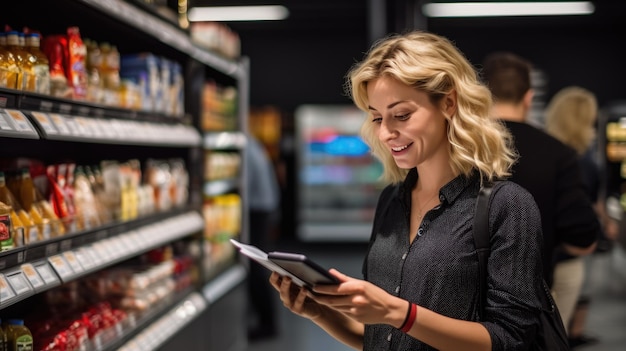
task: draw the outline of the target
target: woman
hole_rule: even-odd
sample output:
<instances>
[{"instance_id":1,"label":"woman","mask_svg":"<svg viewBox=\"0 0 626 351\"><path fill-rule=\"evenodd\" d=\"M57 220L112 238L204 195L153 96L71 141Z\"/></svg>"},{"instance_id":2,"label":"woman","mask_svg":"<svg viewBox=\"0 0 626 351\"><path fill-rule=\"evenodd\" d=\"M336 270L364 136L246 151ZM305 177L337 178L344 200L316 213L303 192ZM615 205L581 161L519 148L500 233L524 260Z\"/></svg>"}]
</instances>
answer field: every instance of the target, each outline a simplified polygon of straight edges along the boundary
<instances>
[{"instance_id":1,"label":"woman","mask_svg":"<svg viewBox=\"0 0 626 351\"><path fill-rule=\"evenodd\" d=\"M598 115L598 106L595 94L587 89L577 86L568 86L558 91L550 101L545 112L545 128L547 132L575 150L579 157L583 178L589 198L593 205L603 229L604 240L611 240L616 237L619 230L617 223L608 216L604 202L600 195L601 179L603 175L597 162L594 158L594 144L596 133L596 123ZM557 254L552 291L563 321L567 329L572 347L597 341L593 338L583 335L587 308L591 298L582 295L585 278L585 257L569 255L565 250L559 250Z\"/></svg>"},{"instance_id":2,"label":"woman","mask_svg":"<svg viewBox=\"0 0 626 351\"><path fill-rule=\"evenodd\" d=\"M384 165L383 177L391 183L382 192L377 206L368 253L363 266L364 280L349 277L334 269L329 270L342 282L337 285L315 286L312 291L299 288L287 278L273 273L269 281L280 293L281 300L292 312L310 319L338 340L358 350L526 350L535 336L542 283L540 251L541 241L540 217L537 207L529 193L515 183L505 182L492 197L489 222L492 247L488 265L488 289L484 315L478 316L478 265L473 242L472 228L476 198L482 183L505 178L516 157L508 132L496 121L487 117L492 103L489 90L479 82L475 70L463 55L448 39L432 34L418 31L402 35L393 35L375 44L363 60L349 71L347 89L356 105L369 115L362 127L362 136Z\"/></svg>"}]
</instances>

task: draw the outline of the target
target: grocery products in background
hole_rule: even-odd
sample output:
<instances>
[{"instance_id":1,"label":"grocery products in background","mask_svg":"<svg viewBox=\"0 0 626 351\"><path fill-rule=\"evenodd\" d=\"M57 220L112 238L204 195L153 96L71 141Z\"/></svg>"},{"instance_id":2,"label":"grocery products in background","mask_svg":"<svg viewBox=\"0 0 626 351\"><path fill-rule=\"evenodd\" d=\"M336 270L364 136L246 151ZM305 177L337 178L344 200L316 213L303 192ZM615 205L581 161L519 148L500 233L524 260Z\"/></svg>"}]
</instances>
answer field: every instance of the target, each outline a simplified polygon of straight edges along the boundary
<instances>
[{"instance_id":1,"label":"grocery products in background","mask_svg":"<svg viewBox=\"0 0 626 351\"><path fill-rule=\"evenodd\" d=\"M104 160L98 165L82 165L70 162L58 164L44 165L35 160L20 159L14 162L15 166L0 169L0 246L2 251L6 251L36 242L82 231L95 229L113 221L127 221L160 211L166 211L186 205L188 198L189 176L183 159L169 159L165 160L151 159L144 162L143 169L139 160L130 160L123 162L112 160Z\"/></svg>"}]
</instances>

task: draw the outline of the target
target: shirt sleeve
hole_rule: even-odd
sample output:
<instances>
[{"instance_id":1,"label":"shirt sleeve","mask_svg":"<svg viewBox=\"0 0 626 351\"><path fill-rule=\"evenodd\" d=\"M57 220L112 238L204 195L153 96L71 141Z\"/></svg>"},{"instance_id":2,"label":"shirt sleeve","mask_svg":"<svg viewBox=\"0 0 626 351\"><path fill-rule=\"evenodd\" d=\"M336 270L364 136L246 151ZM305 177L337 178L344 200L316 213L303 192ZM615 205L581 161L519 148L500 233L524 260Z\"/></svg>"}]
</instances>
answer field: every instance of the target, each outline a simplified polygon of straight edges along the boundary
<instances>
[{"instance_id":1,"label":"shirt sleeve","mask_svg":"<svg viewBox=\"0 0 626 351\"><path fill-rule=\"evenodd\" d=\"M559 167L560 171L556 185L558 196L557 195L555 227L556 243L565 243L579 247L587 247L594 243L599 237L601 232L600 225L596 214L592 206L591 201L584 185L578 156L572 149L566 156L562 158L562 167Z\"/></svg>"},{"instance_id":2,"label":"shirt sleeve","mask_svg":"<svg viewBox=\"0 0 626 351\"><path fill-rule=\"evenodd\" d=\"M539 323L538 314L541 304L539 298L542 285L542 262L541 258L542 234L540 212L532 196L525 189L514 183L508 182L494 193L490 208L489 223L491 238L491 252L488 260L487 279L487 299L482 323L490 333L492 341L492 350L526 350L529 341L534 338Z\"/></svg>"}]
</instances>

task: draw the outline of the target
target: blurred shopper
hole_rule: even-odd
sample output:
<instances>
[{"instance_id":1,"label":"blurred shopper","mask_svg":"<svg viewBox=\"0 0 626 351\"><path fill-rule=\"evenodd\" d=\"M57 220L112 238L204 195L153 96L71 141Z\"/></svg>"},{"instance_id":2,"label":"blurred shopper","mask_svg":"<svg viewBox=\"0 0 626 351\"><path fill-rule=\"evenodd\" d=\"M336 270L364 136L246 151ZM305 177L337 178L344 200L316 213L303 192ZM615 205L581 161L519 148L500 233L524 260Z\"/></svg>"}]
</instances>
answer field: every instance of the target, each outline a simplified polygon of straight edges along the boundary
<instances>
[{"instance_id":1,"label":"blurred shopper","mask_svg":"<svg viewBox=\"0 0 626 351\"><path fill-rule=\"evenodd\" d=\"M544 240L543 262L546 281L552 287L556 252L566 252L574 256L586 255L593 252L600 233L600 225L586 192L577 155L575 151L547 133L527 123L529 113L534 92L531 85L531 76L532 66L527 60L511 52L493 52L483 60L482 75L494 97L494 103L491 114L493 118L503 121L513 135L516 147L520 157L518 162L513 166L511 180L526 188L533 196L540 209Z\"/></svg>"},{"instance_id":2,"label":"blurred shopper","mask_svg":"<svg viewBox=\"0 0 626 351\"><path fill-rule=\"evenodd\" d=\"M264 147L257 139L249 134L245 156L247 168L247 188L249 212L249 229L250 243L264 250L269 250L272 234L278 223L280 203L280 190L275 168ZM254 317L248 333L248 337L250 341L277 336L278 331L278 325L275 314L275 297L271 288L267 283L269 276L269 271L261 265L251 263L249 279L248 290L251 312Z\"/></svg>"},{"instance_id":3,"label":"blurred shopper","mask_svg":"<svg viewBox=\"0 0 626 351\"><path fill-rule=\"evenodd\" d=\"M548 104L545 113L546 131L567 145L575 149L578 154L584 181L589 199L593 204L603 229L603 238L616 238L618 231L618 224L609 217L606 210L605 203L599 194L600 190L602 173L598 164L594 157L595 128L598 112L597 100L594 94L590 91L581 87L569 86L557 92ZM558 249L552 289L553 294L570 338L570 343L573 347L598 341L594 338L584 335L584 328L586 313L590 300L590 296L581 296L585 279L585 261L583 257L571 255Z\"/></svg>"},{"instance_id":4,"label":"blurred shopper","mask_svg":"<svg viewBox=\"0 0 626 351\"><path fill-rule=\"evenodd\" d=\"M482 183L506 178L516 157L508 130L489 117L492 100L490 92L480 81L474 68L449 39L426 32L417 31L399 35L391 35L375 43L363 60L351 69L348 76L347 89L357 107L367 114L360 134L384 167L383 177L389 184L382 190L377 206L368 250L363 267L364 280L349 277L334 269L329 270L341 281L337 285L316 285L312 292L305 288L299 288L286 277L273 273L270 281L278 292L284 305L294 313L309 319L336 339L358 350L528 350L536 339L542 290L540 213L530 193L517 184L504 180L492 194L489 221L491 248L487 271L486 299L480 303L478 264L473 236L473 224L477 196Z\"/></svg>"}]
</instances>

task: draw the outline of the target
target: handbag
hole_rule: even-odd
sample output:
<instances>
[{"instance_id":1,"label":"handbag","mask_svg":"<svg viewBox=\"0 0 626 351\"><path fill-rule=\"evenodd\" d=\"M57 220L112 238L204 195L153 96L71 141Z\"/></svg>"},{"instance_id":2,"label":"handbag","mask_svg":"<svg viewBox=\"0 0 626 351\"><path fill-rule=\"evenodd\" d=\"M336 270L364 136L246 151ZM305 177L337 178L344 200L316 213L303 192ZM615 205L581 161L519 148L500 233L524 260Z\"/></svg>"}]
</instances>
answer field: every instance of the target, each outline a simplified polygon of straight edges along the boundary
<instances>
[{"instance_id":1,"label":"handbag","mask_svg":"<svg viewBox=\"0 0 626 351\"><path fill-rule=\"evenodd\" d=\"M477 198L475 215L474 219L473 236L479 263L479 303L478 305L480 317L484 314L484 306L486 302L487 278L487 259L490 253L489 216L489 208L491 201L491 195L499 185L504 182L497 180L494 184L484 185L480 190ZM551 294L546 282L542 280L543 288L543 294L541 294L541 306L539 316L540 324L531 349L535 350L558 351L563 351L570 350L568 339L560 314Z\"/></svg>"}]
</instances>

